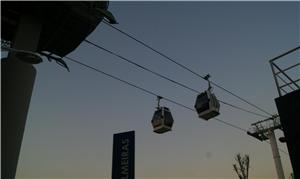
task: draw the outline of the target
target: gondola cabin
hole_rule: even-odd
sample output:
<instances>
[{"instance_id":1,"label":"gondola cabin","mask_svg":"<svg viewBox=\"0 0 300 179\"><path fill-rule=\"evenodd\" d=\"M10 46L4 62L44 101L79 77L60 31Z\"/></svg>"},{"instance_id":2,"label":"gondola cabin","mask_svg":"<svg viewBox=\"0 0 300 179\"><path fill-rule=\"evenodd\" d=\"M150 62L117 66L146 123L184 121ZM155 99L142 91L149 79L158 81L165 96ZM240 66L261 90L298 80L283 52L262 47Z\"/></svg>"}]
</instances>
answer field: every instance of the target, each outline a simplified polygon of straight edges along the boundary
<instances>
[{"instance_id":1,"label":"gondola cabin","mask_svg":"<svg viewBox=\"0 0 300 179\"><path fill-rule=\"evenodd\" d=\"M153 127L153 131L156 133L161 134L166 132L171 131L172 127L174 121L170 111L167 107L159 107L154 113L153 117L151 121Z\"/></svg>"},{"instance_id":2,"label":"gondola cabin","mask_svg":"<svg viewBox=\"0 0 300 179\"><path fill-rule=\"evenodd\" d=\"M219 111L220 106L219 102L216 97L210 90L206 90L205 92L201 93L198 95L194 106L198 114L199 118L201 118L205 120L208 120L220 114Z\"/></svg>"}]
</instances>

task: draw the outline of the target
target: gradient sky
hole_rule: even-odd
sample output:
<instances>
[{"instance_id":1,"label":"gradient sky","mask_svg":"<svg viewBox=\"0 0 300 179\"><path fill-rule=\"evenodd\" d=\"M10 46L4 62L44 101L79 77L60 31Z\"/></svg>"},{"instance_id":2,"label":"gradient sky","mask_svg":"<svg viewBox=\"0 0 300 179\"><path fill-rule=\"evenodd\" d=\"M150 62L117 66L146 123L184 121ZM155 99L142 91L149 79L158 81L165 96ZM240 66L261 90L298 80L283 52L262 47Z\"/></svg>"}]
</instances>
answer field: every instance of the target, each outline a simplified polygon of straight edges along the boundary
<instances>
[{"instance_id":1,"label":"gradient sky","mask_svg":"<svg viewBox=\"0 0 300 179\"><path fill-rule=\"evenodd\" d=\"M112 141L114 133L132 130L136 130L136 178L150 178L154 179L171 178L237 178L232 166L236 153L250 154L250 178L275 178L276 174L270 145L259 141L238 130L222 124L214 120L206 121L199 119L195 113L165 101L161 103L170 108L175 121L172 132L160 135L153 133L150 121L156 106L156 99L136 89L68 61L71 72L45 60L42 64L36 65L38 73L32 98L16 178L111 178ZM300 40L299 15L300 2L110 2L109 9L120 23L116 26L128 32L202 75L210 73L214 81L272 113L278 112L273 99L278 96L268 61L271 58L299 45ZM127 80L152 91L191 107L194 105L196 94L134 67L110 55L84 43L69 56ZM152 69L196 89L203 90L207 89L207 82L166 61L160 56L141 46L104 24L100 24L88 39ZM221 105L221 119L246 129L254 122L262 118ZM214 92L218 98L250 110L256 111L251 107L214 87ZM292 172L288 155L280 153L286 177ZM281 64L292 63L294 58L290 57ZM278 143L281 148L287 152L285 144ZM277 137L281 137L283 132L277 131Z\"/></svg>"}]
</instances>

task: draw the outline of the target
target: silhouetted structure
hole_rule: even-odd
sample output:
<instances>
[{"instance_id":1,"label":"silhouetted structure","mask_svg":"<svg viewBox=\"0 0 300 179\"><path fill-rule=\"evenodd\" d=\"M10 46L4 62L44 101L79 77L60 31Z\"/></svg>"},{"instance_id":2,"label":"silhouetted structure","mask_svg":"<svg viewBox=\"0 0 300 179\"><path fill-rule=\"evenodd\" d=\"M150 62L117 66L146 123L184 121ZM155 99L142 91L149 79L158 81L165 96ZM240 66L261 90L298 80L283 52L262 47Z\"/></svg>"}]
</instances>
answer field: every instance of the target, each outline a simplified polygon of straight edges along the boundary
<instances>
[{"instance_id":1,"label":"silhouetted structure","mask_svg":"<svg viewBox=\"0 0 300 179\"><path fill-rule=\"evenodd\" d=\"M2 90L2 114L1 118L2 148L1 153L2 157L1 174L1 178L6 179L13 179L15 176L24 130L36 73L36 68L31 64L36 64L42 61L38 53L46 51L53 55L63 57L74 50L97 26L105 16L110 22L115 23L113 16L107 11L108 5L108 1L82 2L59 1L55 2L42 2L34 1L30 2L14 1L3 1L1 4L1 47L5 46L4 50L9 50L8 58L1 60Z\"/></svg>"},{"instance_id":2,"label":"silhouetted structure","mask_svg":"<svg viewBox=\"0 0 300 179\"><path fill-rule=\"evenodd\" d=\"M37 52L46 51L50 52L58 56L63 57L73 51L98 25L102 20L105 17L115 24L115 20L107 10L108 6L108 2L106 1L91 2L87 1L66 1L50 2L52 1L44 2L40 1L26 2L11 2L3 1L1 4L1 26L2 24L1 38L5 40L13 42L15 38L16 32L21 20L27 16L35 20L35 24L41 24L41 28L39 33L34 37L39 39L36 50Z\"/></svg>"},{"instance_id":3,"label":"silhouetted structure","mask_svg":"<svg viewBox=\"0 0 300 179\"><path fill-rule=\"evenodd\" d=\"M287 146L289 153L292 166L293 170L294 178L300 178L300 147L299 138L300 134L299 129L300 107L300 92L299 83L300 79L299 76L295 77L299 79L293 78L288 74L290 70L297 68L299 73L300 67L300 62L285 68L286 69L281 69L276 63L277 60L281 59L287 55L295 52L300 49L300 46L297 47L274 58L270 60L270 63L274 78L279 97L275 99L276 104L280 118L281 123L284 134L284 141L286 141Z\"/></svg>"},{"instance_id":4,"label":"silhouetted structure","mask_svg":"<svg viewBox=\"0 0 300 179\"><path fill-rule=\"evenodd\" d=\"M282 126L287 146L289 153L292 166L294 175L294 178L300 178L300 144L299 139L300 133L299 129L300 109L300 90L296 90L298 91L291 92L283 96L279 97L275 99L276 105L279 113Z\"/></svg>"}]
</instances>

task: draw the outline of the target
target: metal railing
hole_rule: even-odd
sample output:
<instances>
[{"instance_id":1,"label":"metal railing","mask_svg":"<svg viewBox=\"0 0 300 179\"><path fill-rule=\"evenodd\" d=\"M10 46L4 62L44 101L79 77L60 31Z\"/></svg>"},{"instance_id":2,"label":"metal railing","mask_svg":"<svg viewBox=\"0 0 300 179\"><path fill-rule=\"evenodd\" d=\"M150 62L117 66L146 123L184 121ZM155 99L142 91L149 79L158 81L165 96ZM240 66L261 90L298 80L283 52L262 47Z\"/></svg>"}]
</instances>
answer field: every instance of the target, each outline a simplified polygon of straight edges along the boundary
<instances>
[{"instance_id":1,"label":"metal railing","mask_svg":"<svg viewBox=\"0 0 300 179\"><path fill-rule=\"evenodd\" d=\"M290 92L300 89L300 83L299 85L300 79L300 56L299 58L299 62L295 64L290 66L283 69L279 67L280 66L276 64L276 61L287 55L292 53L300 49L300 46L299 46L295 48L270 60L269 62L271 66L272 71L275 82L279 96L281 96ZM292 69L296 69L294 68L299 68L299 75L294 80L290 75L289 77L288 72Z\"/></svg>"}]
</instances>

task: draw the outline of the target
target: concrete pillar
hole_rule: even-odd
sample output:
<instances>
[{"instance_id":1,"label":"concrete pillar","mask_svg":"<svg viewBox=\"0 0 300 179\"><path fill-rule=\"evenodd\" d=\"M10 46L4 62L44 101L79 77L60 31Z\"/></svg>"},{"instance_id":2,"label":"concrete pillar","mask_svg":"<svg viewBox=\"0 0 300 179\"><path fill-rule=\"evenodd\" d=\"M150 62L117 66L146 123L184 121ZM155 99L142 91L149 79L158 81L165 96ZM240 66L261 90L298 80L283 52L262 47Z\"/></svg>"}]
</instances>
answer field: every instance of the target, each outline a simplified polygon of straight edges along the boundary
<instances>
[{"instance_id":1,"label":"concrete pillar","mask_svg":"<svg viewBox=\"0 0 300 179\"><path fill-rule=\"evenodd\" d=\"M269 130L268 137L269 137L272 150L272 152L275 164L277 174L278 178L279 179L285 179L283 168L282 166L280 157L278 148L276 140L275 134L273 130Z\"/></svg>"},{"instance_id":2,"label":"concrete pillar","mask_svg":"<svg viewBox=\"0 0 300 179\"><path fill-rule=\"evenodd\" d=\"M1 148L2 146L1 154L2 158L1 169L1 179L14 179L16 174L18 161L26 122L27 115L36 74L36 69L30 64L24 62L16 58L14 53L10 53L7 59L1 59L1 78L2 82L1 91L2 98L1 113L1 128L2 126L1 135ZM41 28L41 24L37 19L22 15L16 33L12 48L23 50L36 51L39 39Z\"/></svg>"}]
</instances>

